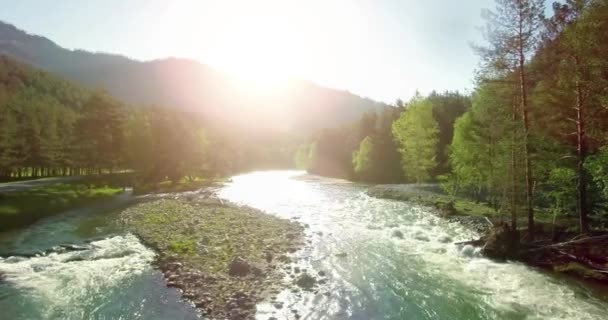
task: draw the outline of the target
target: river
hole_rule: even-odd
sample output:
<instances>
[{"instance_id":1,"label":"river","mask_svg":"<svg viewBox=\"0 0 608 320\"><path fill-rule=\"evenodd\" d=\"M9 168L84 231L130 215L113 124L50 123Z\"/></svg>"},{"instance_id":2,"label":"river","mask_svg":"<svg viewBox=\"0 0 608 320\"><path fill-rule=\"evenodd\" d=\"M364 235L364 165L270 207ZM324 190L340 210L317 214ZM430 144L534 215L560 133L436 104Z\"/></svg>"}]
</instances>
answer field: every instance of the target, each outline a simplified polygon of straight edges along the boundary
<instances>
[{"instance_id":1,"label":"river","mask_svg":"<svg viewBox=\"0 0 608 320\"><path fill-rule=\"evenodd\" d=\"M278 295L284 306L281 310L268 303L258 304L258 319L293 319L293 309L304 319L606 319L608 315L608 297L604 291L569 279L554 276L518 263L499 263L480 257L475 249L453 244L476 237L475 233L459 225L441 220L422 208L411 204L368 197L363 186L340 180L312 177L296 171L264 171L237 176L218 192L222 198L255 207L284 218L295 219L307 225L307 245L295 255L296 262L311 272L325 272L329 281L316 292L298 293L286 290ZM155 254L134 237L115 227L111 223L119 209L138 199L125 195L103 206L81 209L43 220L27 228L0 235L0 273L4 279L0 283L0 319L195 319L200 316L190 305L180 300L178 291L164 287L161 275L151 264ZM81 245L78 251L54 250L42 256L34 253L62 244ZM391 236L396 229L403 233L403 239Z\"/></svg>"}]
</instances>

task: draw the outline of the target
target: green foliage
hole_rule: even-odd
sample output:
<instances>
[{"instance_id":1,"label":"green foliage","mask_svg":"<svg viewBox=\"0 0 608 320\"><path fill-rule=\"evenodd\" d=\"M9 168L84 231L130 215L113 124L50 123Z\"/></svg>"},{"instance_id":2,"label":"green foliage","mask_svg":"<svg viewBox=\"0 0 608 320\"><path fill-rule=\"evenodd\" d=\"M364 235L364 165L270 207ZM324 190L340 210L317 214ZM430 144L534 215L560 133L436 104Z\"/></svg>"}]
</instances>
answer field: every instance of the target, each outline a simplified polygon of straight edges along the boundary
<instances>
[{"instance_id":1,"label":"green foliage","mask_svg":"<svg viewBox=\"0 0 608 320\"><path fill-rule=\"evenodd\" d=\"M352 155L358 142L355 142L357 138L355 132L349 127L324 129L318 135L311 146L309 152L309 161L308 171L315 174L345 178L351 178L353 174L352 161Z\"/></svg>"},{"instance_id":2,"label":"green foliage","mask_svg":"<svg viewBox=\"0 0 608 320\"><path fill-rule=\"evenodd\" d=\"M296 152L295 158L295 162L296 168L303 170L308 170L309 167L311 162L311 145L309 145L305 144L305 145L300 146Z\"/></svg>"},{"instance_id":3,"label":"green foliage","mask_svg":"<svg viewBox=\"0 0 608 320\"><path fill-rule=\"evenodd\" d=\"M428 100L417 97L411 101L407 111L402 114L400 118L393 123L392 131L395 138L398 141L402 158L403 169L406 177L410 180L418 183L428 181L433 178L432 173L437 166L437 150L439 139L439 127L437 122L433 116L433 104Z\"/></svg>"},{"instance_id":4,"label":"green foliage","mask_svg":"<svg viewBox=\"0 0 608 320\"><path fill-rule=\"evenodd\" d=\"M500 95L501 89L498 85L490 85L479 88L473 99L473 104L471 109L456 121L454 136L450 150L450 161L452 172L449 182L457 192L471 196L479 200L484 200L495 203L502 198L509 184L509 171L512 137L512 124L509 118L509 100L506 95Z\"/></svg>"},{"instance_id":5,"label":"green foliage","mask_svg":"<svg viewBox=\"0 0 608 320\"><path fill-rule=\"evenodd\" d=\"M364 114L358 122L346 127L323 130L315 137L313 143L308 146L308 157L304 146L296 153L296 164L312 173L354 179L365 182L380 183L394 183L417 180L404 174L403 156L400 152L400 141L394 137L393 126L405 111L405 104L398 99L396 107L388 108L379 113ZM414 119L408 129L426 139L410 145L414 149L427 142L434 145L426 148L429 158L420 158L420 163L429 167L420 171L427 177L418 177L423 180L428 180L438 175L449 173L448 148L452 140L454 121L469 108L470 102L469 97L453 92L438 93L433 91L427 98L418 98L419 102L427 106L423 118L431 125L429 130L417 130L421 127ZM417 165L412 161L408 161L412 166ZM407 144L415 140L408 141L402 140Z\"/></svg>"},{"instance_id":6,"label":"green foliage","mask_svg":"<svg viewBox=\"0 0 608 320\"><path fill-rule=\"evenodd\" d=\"M497 13L487 12L488 24L486 35L491 47L478 49L484 61L471 109L456 122L454 137L450 149L451 173L443 178L444 188L454 195L470 197L489 203L505 212L508 207L516 212L525 200L525 158L530 156L535 210L541 215L536 218L546 219L548 211L558 215L571 215L577 211L584 217L581 202L593 209L598 223L608 199L605 169L608 163L601 148L607 144L608 118L606 83L608 66L605 56L608 51L608 23L605 18L608 13L608 4L604 1L568 1L554 4L554 17L541 21L542 1L521 2L509 0L499 0L497 4ZM526 89L529 100L524 110L522 97ZM524 111L529 118L529 128L525 128L523 121ZM522 86L521 72L523 68L527 77ZM522 21L522 29L510 27ZM547 27L541 37L541 22ZM576 165L580 163L585 163L582 170ZM529 152L523 147L527 144Z\"/></svg>"},{"instance_id":7,"label":"green foliage","mask_svg":"<svg viewBox=\"0 0 608 320\"><path fill-rule=\"evenodd\" d=\"M374 166L372 156L374 152L374 146L373 139L367 135L361 142L358 150L354 152L353 157L353 162L355 174L360 177L364 179L370 175L371 171Z\"/></svg>"},{"instance_id":8,"label":"green foliage","mask_svg":"<svg viewBox=\"0 0 608 320\"><path fill-rule=\"evenodd\" d=\"M602 193L605 198L608 199L608 147L604 147L599 153L588 158L585 166L593 180L597 184L598 188Z\"/></svg>"},{"instance_id":9,"label":"green foliage","mask_svg":"<svg viewBox=\"0 0 608 320\"><path fill-rule=\"evenodd\" d=\"M174 240L176 241L172 241L169 245L169 250L170 250L175 253L182 254L191 254L195 252L196 248L196 241L192 240Z\"/></svg>"},{"instance_id":10,"label":"green foliage","mask_svg":"<svg viewBox=\"0 0 608 320\"><path fill-rule=\"evenodd\" d=\"M2 56L0 62L0 179L16 179L28 177L93 174L133 168L149 181L158 182L168 179L177 182L186 176L192 179L197 176L204 176L228 161L210 160L209 141L199 116L177 110L154 108L142 110L127 107L102 91L88 92L44 72L35 70ZM224 156L221 142L214 145L219 156ZM211 169L211 163L217 165Z\"/></svg>"},{"instance_id":11,"label":"green foliage","mask_svg":"<svg viewBox=\"0 0 608 320\"><path fill-rule=\"evenodd\" d=\"M564 168L556 168L552 170L546 183L547 185L547 195L551 200L552 211L556 214L563 215L573 215L576 211L576 173L574 169L566 167Z\"/></svg>"},{"instance_id":12,"label":"green foliage","mask_svg":"<svg viewBox=\"0 0 608 320\"><path fill-rule=\"evenodd\" d=\"M449 147L452 142L454 134L454 126L456 119L463 115L471 106L471 101L470 97L462 95L457 92L445 92L441 94L433 92L426 98L433 106L433 117L437 122L439 129L439 139L437 147L437 167L432 174L435 175L441 175L449 173Z\"/></svg>"}]
</instances>

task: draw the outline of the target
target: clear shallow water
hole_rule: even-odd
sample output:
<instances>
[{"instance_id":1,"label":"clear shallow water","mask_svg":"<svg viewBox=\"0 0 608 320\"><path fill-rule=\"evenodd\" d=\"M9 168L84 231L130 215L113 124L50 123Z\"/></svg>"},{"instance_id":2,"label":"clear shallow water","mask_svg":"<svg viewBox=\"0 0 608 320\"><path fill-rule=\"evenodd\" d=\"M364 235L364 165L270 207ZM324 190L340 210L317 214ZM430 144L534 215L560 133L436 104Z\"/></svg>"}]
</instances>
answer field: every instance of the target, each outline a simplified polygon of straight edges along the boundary
<instances>
[{"instance_id":1,"label":"clear shallow water","mask_svg":"<svg viewBox=\"0 0 608 320\"><path fill-rule=\"evenodd\" d=\"M608 298L572 281L556 278L516 263L496 263L480 257L472 248L458 247L452 243L471 239L475 234L456 224L446 223L421 208L400 202L370 198L364 194L365 188L339 180L310 177L294 171L255 172L235 177L233 182L220 191L220 197L253 206L282 217L298 220L309 225L306 231L310 243L294 256L298 264L314 273L323 270L330 280L316 293L296 294L286 290L278 296L286 305L281 311L269 304L258 305L258 319L294 319L292 309L296 309L303 319L608 319ZM199 316L190 305L180 300L177 290L166 288L160 274L150 265L155 255L134 237L112 227L115 211L134 200L127 195L100 206L81 209L44 220L26 229L0 235L0 272L6 277L0 284L0 319L195 319ZM53 253L35 257L6 257L13 254L28 255L62 244L84 245L85 250ZM390 235L398 229L405 235L403 240ZM336 253L347 253L346 257L336 257Z\"/></svg>"},{"instance_id":2,"label":"clear shallow water","mask_svg":"<svg viewBox=\"0 0 608 320\"><path fill-rule=\"evenodd\" d=\"M559 279L517 263L497 263L481 257L473 248L457 246L453 243L471 239L476 235L457 224L443 221L421 208L407 203L371 198L364 194L366 188L341 181L304 176L301 172L283 172L258 172L235 177L232 184L222 190L220 195L229 200L256 207L285 218L296 218L309 225L307 233L311 241L307 247L296 255L298 262L314 273L322 270L328 274L330 281L317 293L307 293L299 296L289 291L282 292L279 297L287 306L279 311L269 304L259 306L258 318L263 319L273 316L280 318L292 317L291 309L296 309L304 319L608 319L608 299L570 280ZM395 229L405 234L403 240L391 236ZM336 253L347 253L347 257L336 257Z\"/></svg>"}]
</instances>

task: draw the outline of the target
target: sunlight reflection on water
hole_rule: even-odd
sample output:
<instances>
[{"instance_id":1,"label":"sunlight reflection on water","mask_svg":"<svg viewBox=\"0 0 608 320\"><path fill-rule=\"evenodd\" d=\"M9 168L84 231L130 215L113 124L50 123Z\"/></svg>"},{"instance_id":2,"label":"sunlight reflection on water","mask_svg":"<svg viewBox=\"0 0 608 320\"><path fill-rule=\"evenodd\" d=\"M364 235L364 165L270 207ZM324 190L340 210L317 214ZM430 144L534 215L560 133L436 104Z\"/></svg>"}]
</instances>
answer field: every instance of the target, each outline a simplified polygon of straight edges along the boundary
<instances>
[{"instance_id":1,"label":"sunlight reflection on water","mask_svg":"<svg viewBox=\"0 0 608 320\"><path fill-rule=\"evenodd\" d=\"M220 191L220 196L235 202L250 205L281 217L295 219L309 226L306 232L310 243L294 255L297 264L312 274L322 271L328 275L328 282L313 292L281 292L278 297L286 306L278 310L271 304L259 304L258 319L271 317L292 318L294 309L302 318L317 319L566 319L605 319L608 302L595 297L582 287L572 285L517 263L497 263L480 257L476 251L463 250L452 243L472 239L476 234L459 225L441 220L423 208L406 203L372 198L364 194L365 186L348 183L343 180L310 176L300 171L268 171L252 173L234 177L233 182ZM395 229L404 233L404 240L391 236ZM335 256L345 252L345 257Z\"/></svg>"}]
</instances>

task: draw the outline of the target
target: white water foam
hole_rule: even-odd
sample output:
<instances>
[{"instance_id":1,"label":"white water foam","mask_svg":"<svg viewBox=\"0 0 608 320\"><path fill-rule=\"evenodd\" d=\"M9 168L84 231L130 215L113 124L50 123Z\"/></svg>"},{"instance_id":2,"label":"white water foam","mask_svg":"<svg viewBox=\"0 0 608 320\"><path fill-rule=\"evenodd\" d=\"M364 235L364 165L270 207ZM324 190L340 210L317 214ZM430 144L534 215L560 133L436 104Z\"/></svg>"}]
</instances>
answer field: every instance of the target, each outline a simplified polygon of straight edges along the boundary
<instances>
[{"instance_id":1,"label":"white water foam","mask_svg":"<svg viewBox=\"0 0 608 320\"><path fill-rule=\"evenodd\" d=\"M53 253L43 256L37 256L29 258L17 257L0 258L0 272L4 277L4 281L19 290L35 306L43 309L38 313L45 318L75 318L79 316L73 312L82 312L90 307L94 300L120 286L121 282L150 268L155 253L146 247L134 236L129 234L124 236L116 236L91 243L87 250L58 253ZM83 313L81 318L86 317Z\"/></svg>"},{"instance_id":2,"label":"white water foam","mask_svg":"<svg viewBox=\"0 0 608 320\"><path fill-rule=\"evenodd\" d=\"M394 299L424 306L431 318L449 317L445 310L459 307L450 305L442 306L426 305L429 292L436 291L440 301L461 303L463 310L468 310L470 304L479 308L473 318L544 319L608 319L608 303L590 295L583 289L560 280L519 263L499 263L481 257L478 249L452 244L474 238L477 234L456 223L449 223L433 215L424 208L401 202L370 198L354 186L321 184L314 181L289 179L299 174L292 172L258 172L236 177L233 184L222 190L221 195L230 200L250 205L287 218L298 218L309 225L308 234L313 235L322 230L314 247L303 251L301 255L319 257L324 270L332 272L332 281L347 294L338 295L333 289L325 304L318 304L317 295L310 294L310 304L303 303L304 299L283 291L280 297L312 318L321 315L330 318L342 318L359 305L363 309L380 309L383 304L369 305L353 300L365 292L372 296L389 293L388 286L403 287L411 293L421 292L421 297L400 297ZM385 276L384 282L376 283L366 278L370 271L376 273L378 280ZM417 274L412 283L397 283L408 279L403 274L411 271ZM349 256L343 259L334 258L334 253L349 251ZM377 243L378 252L359 252L370 248L372 243ZM392 236L394 230L400 230L404 236L401 240ZM269 305L264 316L278 312ZM399 257L391 256L394 247ZM443 314L435 313L434 309L442 310ZM360 280L354 274L363 273ZM372 263L377 263L377 267L368 267ZM469 300L459 300L461 295ZM452 299L446 295L457 296ZM379 314L388 314L386 310ZM406 264L400 266L404 259Z\"/></svg>"}]
</instances>

